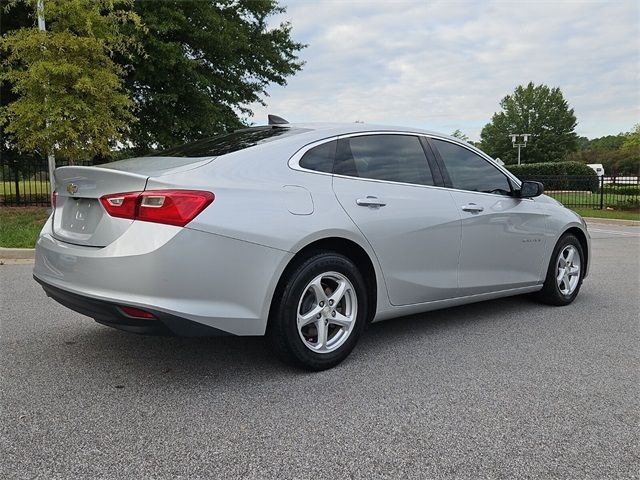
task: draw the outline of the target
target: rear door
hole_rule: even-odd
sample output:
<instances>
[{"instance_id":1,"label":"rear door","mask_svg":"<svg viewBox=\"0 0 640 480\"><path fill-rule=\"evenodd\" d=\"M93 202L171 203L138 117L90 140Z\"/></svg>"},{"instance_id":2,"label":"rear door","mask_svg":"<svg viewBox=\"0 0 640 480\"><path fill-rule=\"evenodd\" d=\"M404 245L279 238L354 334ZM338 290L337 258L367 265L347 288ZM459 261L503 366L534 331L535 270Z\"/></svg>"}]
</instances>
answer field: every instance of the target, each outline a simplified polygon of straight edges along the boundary
<instances>
[{"instance_id":1,"label":"rear door","mask_svg":"<svg viewBox=\"0 0 640 480\"><path fill-rule=\"evenodd\" d=\"M544 256L547 226L546 214L536 203L535 199L517 198L513 196L511 181L499 169L470 149L448 140L430 138L429 142L443 170L445 178L462 219L462 242L459 271L460 295L469 295L539 284L546 263Z\"/></svg>"},{"instance_id":2,"label":"rear door","mask_svg":"<svg viewBox=\"0 0 640 480\"><path fill-rule=\"evenodd\" d=\"M387 133L348 136L339 139L334 170L333 188L339 202L370 243L381 265L391 304L404 305L443 299L457 295L457 273L461 231L460 217L448 190L433 186L438 180L439 170L429 167L421 137L412 135Z\"/></svg>"}]
</instances>

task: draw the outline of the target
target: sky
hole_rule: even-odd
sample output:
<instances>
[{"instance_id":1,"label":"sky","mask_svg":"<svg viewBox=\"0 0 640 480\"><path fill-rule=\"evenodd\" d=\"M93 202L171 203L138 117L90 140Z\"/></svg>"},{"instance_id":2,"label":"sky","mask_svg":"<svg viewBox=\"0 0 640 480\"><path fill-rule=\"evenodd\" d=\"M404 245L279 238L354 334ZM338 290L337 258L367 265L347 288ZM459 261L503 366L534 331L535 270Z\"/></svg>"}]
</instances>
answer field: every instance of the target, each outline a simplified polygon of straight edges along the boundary
<instances>
[{"instance_id":1,"label":"sky","mask_svg":"<svg viewBox=\"0 0 640 480\"><path fill-rule=\"evenodd\" d=\"M267 88L266 107L254 103L252 122L264 124L268 113L278 114L291 122L363 122L418 127L445 133L459 129L473 140L478 140L482 128L499 108L499 101L517 86L531 81L559 87L578 118L577 134L591 138L628 131L640 120L640 1L523 1L311 0L281 0L287 8L286 14L270 17L271 26L286 20L292 24L292 39L309 45L299 54L305 65L284 87L272 85Z\"/></svg>"}]
</instances>

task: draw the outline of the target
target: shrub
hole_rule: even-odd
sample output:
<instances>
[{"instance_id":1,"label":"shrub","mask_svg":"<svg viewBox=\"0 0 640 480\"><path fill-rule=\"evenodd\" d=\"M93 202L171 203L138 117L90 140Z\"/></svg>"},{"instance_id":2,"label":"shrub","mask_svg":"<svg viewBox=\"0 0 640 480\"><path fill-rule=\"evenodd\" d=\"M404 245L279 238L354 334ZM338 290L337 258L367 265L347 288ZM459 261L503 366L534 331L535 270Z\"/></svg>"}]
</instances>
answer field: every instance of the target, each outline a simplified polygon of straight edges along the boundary
<instances>
[{"instance_id":1,"label":"shrub","mask_svg":"<svg viewBox=\"0 0 640 480\"><path fill-rule=\"evenodd\" d=\"M594 170L582 163L578 162L545 162L520 165L506 165L509 171L515 175L521 180L533 180L543 182L547 191L560 190L574 190L595 192L598 190L599 180Z\"/></svg>"},{"instance_id":2,"label":"shrub","mask_svg":"<svg viewBox=\"0 0 640 480\"><path fill-rule=\"evenodd\" d=\"M640 196L640 186L636 185L618 185L606 184L604 187L604 193L608 193L612 194L623 195Z\"/></svg>"}]
</instances>

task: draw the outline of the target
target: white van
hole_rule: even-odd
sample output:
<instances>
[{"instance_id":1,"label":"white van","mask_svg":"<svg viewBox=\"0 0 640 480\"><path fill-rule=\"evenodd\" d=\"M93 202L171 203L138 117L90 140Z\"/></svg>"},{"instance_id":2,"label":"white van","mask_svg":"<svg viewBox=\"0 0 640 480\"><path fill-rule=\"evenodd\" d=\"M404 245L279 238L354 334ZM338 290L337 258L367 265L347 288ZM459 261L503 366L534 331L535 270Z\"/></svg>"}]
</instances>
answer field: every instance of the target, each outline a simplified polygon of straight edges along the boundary
<instances>
[{"instance_id":1,"label":"white van","mask_svg":"<svg viewBox=\"0 0 640 480\"><path fill-rule=\"evenodd\" d=\"M599 177L600 177L604 176L605 172L604 173L604 168L602 164L587 164L587 166L593 169Z\"/></svg>"}]
</instances>

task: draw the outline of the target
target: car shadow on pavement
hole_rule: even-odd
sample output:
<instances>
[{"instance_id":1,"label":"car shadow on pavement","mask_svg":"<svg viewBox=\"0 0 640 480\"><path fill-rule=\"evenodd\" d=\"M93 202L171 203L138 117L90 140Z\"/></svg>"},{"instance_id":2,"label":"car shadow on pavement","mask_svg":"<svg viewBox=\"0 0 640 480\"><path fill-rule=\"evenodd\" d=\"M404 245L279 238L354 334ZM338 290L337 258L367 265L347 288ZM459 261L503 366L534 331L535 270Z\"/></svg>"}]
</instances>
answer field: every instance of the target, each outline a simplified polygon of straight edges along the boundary
<instances>
[{"instance_id":1,"label":"car shadow on pavement","mask_svg":"<svg viewBox=\"0 0 640 480\"><path fill-rule=\"evenodd\" d=\"M96 372L109 372L113 382L132 382L165 385L174 383L186 387L191 383L200 386L203 382L216 386L247 381L256 382L268 377L271 381L286 378L313 375L281 362L270 351L264 337L220 337L186 338L137 335L118 331L98 324L85 323L83 328L70 336L68 324L56 332L65 340L61 343L54 341L48 347L63 348L56 352L64 367L72 363L76 373L92 375ZM514 315L528 308L540 308L539 304L533 304L527 297L519 296L394 319L369 325L351 356L337 368L348 372L361 367L377 355L401 351L407 342L426 340L438 342L438 335L463 335L472 330L476 335L479 328L496 329L509 322ZM39 347L48 348L44 340Z\"/></svg>"}]
</instances>

